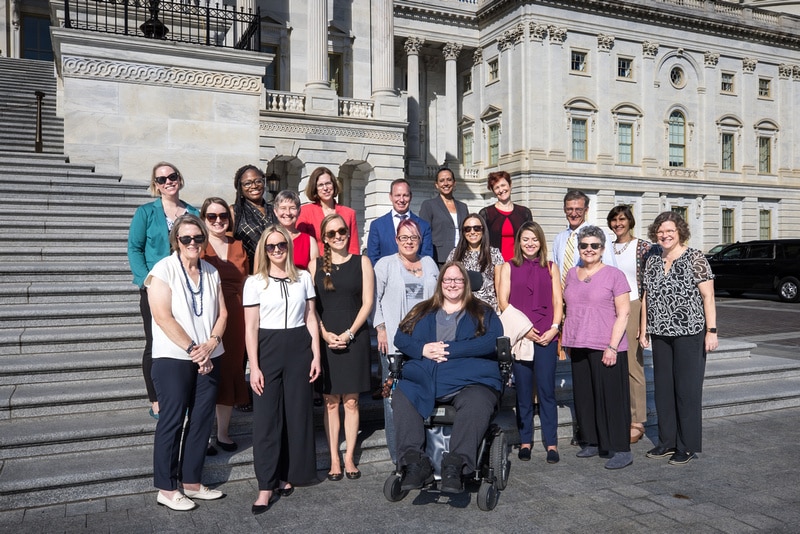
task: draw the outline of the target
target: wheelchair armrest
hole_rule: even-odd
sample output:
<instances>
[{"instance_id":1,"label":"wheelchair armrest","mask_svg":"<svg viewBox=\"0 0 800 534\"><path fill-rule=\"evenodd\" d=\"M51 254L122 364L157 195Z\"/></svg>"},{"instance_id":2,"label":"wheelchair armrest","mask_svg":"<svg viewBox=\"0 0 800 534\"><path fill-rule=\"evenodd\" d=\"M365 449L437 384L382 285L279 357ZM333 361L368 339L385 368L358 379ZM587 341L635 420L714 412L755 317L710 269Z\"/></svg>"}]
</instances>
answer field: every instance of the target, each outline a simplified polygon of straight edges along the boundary
<instances>
[{"instance_id":1,"label":"wheelchair armrest","mask_svg":"<svg viewBox=\"0 0 800 534\"><path fill-rule=\"evenodd\" d=\"M504 363L511 363L513 358L511 352L510 338L506 336L502 336L497 338L496 343L496 351L498 360L501 364Z\"/></svg>"}]
</instances>

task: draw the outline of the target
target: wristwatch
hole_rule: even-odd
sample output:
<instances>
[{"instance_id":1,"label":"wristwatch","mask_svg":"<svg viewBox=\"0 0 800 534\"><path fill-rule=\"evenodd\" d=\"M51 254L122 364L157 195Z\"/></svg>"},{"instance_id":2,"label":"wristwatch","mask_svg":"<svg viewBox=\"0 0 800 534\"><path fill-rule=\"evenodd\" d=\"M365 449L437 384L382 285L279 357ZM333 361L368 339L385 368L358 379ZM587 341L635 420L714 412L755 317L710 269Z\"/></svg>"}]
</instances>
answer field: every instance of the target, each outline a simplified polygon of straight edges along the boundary
<instances>
[{"instance_id":1,"label":"wristwatch","mask_svg":"<svg viewBox=\"0 0 800 534\"><path fill-rule=\"evenodd\" d=\"M713 328L707 328L706 330L708 333L712 333L717 334L717 328L715 327L711 327Z\"/></svg>"},{"instance_id":2,"label":"wristwatch","mask_svg":"<svg viewBox=\"0 0 800 534\"><path fill-rule=\"evenodd\" d=\"M220 336L212 334L210 337L216 340L217 344L218 345L222 343L222 340Z\"/></svg>"},{"instance_id":3,"label":"wristwatch","mask_svg":"<svg viewBox=\"0 0 800 534\"><path fill-rule=\"evenodd\" d=\"M352 342L355 338L354 334L352 333L350 329L347 329L346 332L348 334L349 338L350 341Z\"/></svg>"}]
</instances>

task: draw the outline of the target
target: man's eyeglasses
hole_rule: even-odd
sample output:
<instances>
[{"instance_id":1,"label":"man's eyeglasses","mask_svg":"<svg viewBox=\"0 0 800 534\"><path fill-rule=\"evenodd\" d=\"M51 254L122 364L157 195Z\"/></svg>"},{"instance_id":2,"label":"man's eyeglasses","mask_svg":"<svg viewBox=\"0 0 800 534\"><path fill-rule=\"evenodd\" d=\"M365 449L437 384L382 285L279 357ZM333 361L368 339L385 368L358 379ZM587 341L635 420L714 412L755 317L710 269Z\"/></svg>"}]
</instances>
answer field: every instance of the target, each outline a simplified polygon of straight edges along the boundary
<instances>
[{"instance_id":1,"label":"man's eyeglasses","mask_svg":"<svg viewBox=\"0 0 800 534\"><path fill-rule=\"evenodd\" d=\"M343 227L336 230L332 230L328 231L325 233L325 237L329 239L334 239L337 234L341 236L345 236L348 232L347 228Z\"/></svg>"},{"instance_id":2,"label":"man's eyeglasses","mask_svg":"<svg viewBox=\"0 0 800 534\"><path fill-rule=\"evenodd\" d=\"M179 181L180 177L177 173L174 172L170 174L165 176L159 176L155 177L155 182L160 185L164 185L167 181L174 182Z\"/></svg>"},{"instance_id":3,"label":"man's eyeglasses","mask_svg":"<svg viewBox=\"0 0 800 534\"><path fill-rule=\"evenodd\" d=\"M265 247L266 251L271 254L277 249L280 252L286 252L288 249L288 244L285 240L284 242L280 242L275 244L266 244Z\"/></svg>"},{"instance_id":4,"label":"man's eyeglasses","mask_svg":"<svg viewBox=\"0 0 800 534\"><path fill-rule=\"evenodd\" d=\"M263 187L264 183L264 180L250 180L252 181L241 182L241 187L245 189L257 188L258 187Z\"/></svg>"},{"instance_id":5,"label":"man's eyeglasses","mask_svg":"<svg viewBox=\"0 0 800 534\"><path fill-rule=\"evenodd\" d=\"M214 213L207 213L205 217L209 222L213 223L217 221L218 218L221 221L229 221L229 215L226 211L218 214Z\"/></svg>"},{"instance_id":6,"label":"man's eyeglasses","mask_svg":"<svg viewBox=\"0 0 800 534\"><path fill-rule=\"evenodd\" d=\"M412 235L413 236L406 235L402 235L397 237L398 241L402 243L410 242L413 243L420 241L420 236Z\"/></svg>"},{"instance_id":7,"label":"man's eyeglasses","mask_svg":"<svg viewBox=\"0 0 800 534\"><path fill-rule=\"evenodd\" d=\"M187 246L193 242L193 241L197 244L201 244L205 242L206 238L203 234L199 234L192 236L179 236L178 239L179 242L184 245Z\"/></svg>"},{"instance_id":8,"label":"man's eyeglasses","mask_svg":"<svg viewBox=\"0 0 800 534\"><path fill-rule=\"evenodd\" d=\"M478 233L482 233L484 228L480 225L476 225L474 226L464 226L462 231L465 233L473 232Z\"/></svg>"},{"instance_id":9,"label":"man's eyeglasses","mask_svg":"<svg viewBox=\"0 0 800 534\"><path fill-rule=\"evenodd\" d=\"M579 249L584 250L590 247L594 250L598 250L598 249L602 248L603 245L599 243L587 243L583 242L579 244Z\"/></svg>"}]
</instances>

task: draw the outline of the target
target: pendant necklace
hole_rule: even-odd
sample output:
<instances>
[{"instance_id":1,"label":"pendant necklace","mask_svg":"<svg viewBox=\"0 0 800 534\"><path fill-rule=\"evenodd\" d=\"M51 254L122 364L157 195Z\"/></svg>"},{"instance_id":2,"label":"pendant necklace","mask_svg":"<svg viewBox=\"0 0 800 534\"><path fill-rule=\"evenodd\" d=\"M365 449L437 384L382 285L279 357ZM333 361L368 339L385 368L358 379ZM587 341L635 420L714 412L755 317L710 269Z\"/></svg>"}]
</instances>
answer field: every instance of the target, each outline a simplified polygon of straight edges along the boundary
<instances>
[{"instance_id":1,"label":"pendant necklace","mask_svg":"<svg viewBox=\"0 0 800 534\"><path fill-rule=\"evenodd\" d=\"M203 313L203 286L202 263L198 261L199 285L198 290L195 292L192 287L190 279L186 270L179 256L178 257L185 279L186 286L191 295L193 312L195 316L200 317ZM196 297L199 294L200 308L198 313Z\"/></svg>"}]
</instances>

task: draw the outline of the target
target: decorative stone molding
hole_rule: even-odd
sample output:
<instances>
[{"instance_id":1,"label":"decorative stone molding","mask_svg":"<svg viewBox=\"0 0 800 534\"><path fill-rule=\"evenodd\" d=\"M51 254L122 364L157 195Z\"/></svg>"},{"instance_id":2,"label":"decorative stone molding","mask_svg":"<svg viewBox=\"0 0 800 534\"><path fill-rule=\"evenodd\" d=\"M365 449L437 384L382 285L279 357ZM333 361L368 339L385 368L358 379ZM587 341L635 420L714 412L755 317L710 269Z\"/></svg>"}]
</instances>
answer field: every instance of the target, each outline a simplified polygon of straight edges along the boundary
<instances>
[{"instance_id":1,"label":"decorative stone molding","mask_svg":"<svg viewBox=\"0 0 800 534\"><path fill-rule=\"evenodd\" d=\"M643 56L647 59L654 59L658 53L659 48L659 44L657 42L649 41L644 41L642 44Z\"/></svg>"},{"instance_id":2,"label":"decorative stone molding","mask_svg":"<svg viewBox=\"0 0 800 534\"><path fill-rule=\"evenodd\" d=\"M615 38L613 35L603 34L599 34L597 37L597 44L599 51L605 52L609 52L613 47L615 42Z\"/></svg>"},{"instance_id":3,"label":"decorative stone molding","mask_svg":"<svg viewBox=\"0 0 800 534\"><path fill-rule=\"evenodd\" d=\"M534 22L529 22L529 32L530 40L535 40L540 42L544 40L548 33L548 28L546 25Z\"/></svg>"},{"instance_id":4,"label":"decorative stone molding","mask_svg":"<svg viewBox=\"0 0 800 534\"><path fill-rule=\"evenodd\" d=\"M262 88L262 83L259 77L253 76L236 75L185 68L132 63L76 57L64 57L62 64L62 73L64 77L113 79L118 81L151 84L167 84L202 89L209 89L260 95Z\"/></svg>"},{"instance_id":5,"label":"decorative stone molding","mask_svg":"<svg viewBox=\"0 0 800 534\"><path fill-rule=\"evenodd\" d=\"M800 81L800 66L796 65L795 64L792 68L792 72L793 78L795 81Z\"/></svg>"},{"instance_id":6,"label":"decorative stone molding","mask_svg":"<svg viewBox=\"0 0 800 534\"><path fill-rule=\"evenodd\" d=\"M407 55L418 55L422 46L425 42L425 38L413 37L408 37L404 43L404 48Z\"/></svg>"},{"instance_id":7,"label":"decorative stone molding","mask_svg":"<svg viewBox=\"0 0 800 534\"><path fill-rule=\"evenodd\" d=\"M480 46L474 50L473 55L473 65L476 66L481 64L483 60L483 50Z\"/></svg>"},{"instance_id":8,"label":"decorative stone molding","mask_svg":"<svg viewBox=\"0 0 800 534\"><path fill-rule=\"evenodd\" d=\"M793 66L788 64L779 64L778 69L779 75L779 79L789 79L792 75Z\"/></svg>"},{"instance_id":9,"label":"decorative stone molding","mask_svg":"<svg viewBox=\"0 0 800 534\"><path fill-rule=\"evenodd\" d=\"M757 66L758 60L753 58L746 57L742 59L743 71L745 73L752 74Z\"/></svg>"},{"instance_id":10,"label":"decorative stone molding","mask_svg":"<svg viewBox=\"0 0 800 534\"><path fill-rule=\"evenodd\" d=\"M513 30L510 30L513 38L514 43L520 43L524 39L525 33L525 23L518 23Z\"/></svg>"},{"instance_id":11,"label":"decorative stone molding","mask_svg":"<svg viewBox=\"0 0 800 534\"><path fill-rule=\"evenodd\" d=\"M554 25L550 25L548 28L549 37L551 43L556 44L562 44L566 40L567 34L567 29L563 27L558 27Z\"/></svg>"},{"instance_id":12,"label":"decorative stone molding","mask_svg":"<svg viewBox=\"0 0 800 534\"><path fill-rule=\"evenodd\" d=\"M275 132L302 135L316 135L330 137L344 137L358 139L374 139L395 142L404 142L404 131L391 131L333 126L291 123L274 121L269 121L261 120L259 128L261 132Z\"/></svg>"},{"instance_id":13,"label":"decorative stone molding","mask_svg":"<svg viewBox=\"0 0 800 534\"><path fill-rule=\"evenodd\" d=\"M512 40L507 31L503 35L499 36L497 42L498 50L502 52L509 49L512 45Z\"/></svg>"},{"instance_id":14,"label":"decorative stone molding","mask_svg":"<svg viewBox=\"0 0 800 534\"><path fill-rule=\"evenodd\" d=\"M662 175L668 177L672 177L687 178L696 179L699 174L698 170L679 167L662 167Z\"/></svg>"},{"instance_id":15,"label":"decorative stone molding","mask_svg":"<svg viewBox=\"0 0 800 534\"><path fill-rule=\"evenodd\" d=\"M713 52L707 51L703 53L704 59L704 66L710 68L715 68L718 64L719 58L721 54Z\"/></svg>"},{"instance_id":16,"label":"decorative stone molding","mask_svg":"<svg viewBox=\"0 0 800 534\"><path fill-rule=\"evenodd\" d=\"M457 60L462 48L462 44L458 43L451 42L444 45L443 49L443 53L446 60Z\"/></svg>"}]
</instances>

